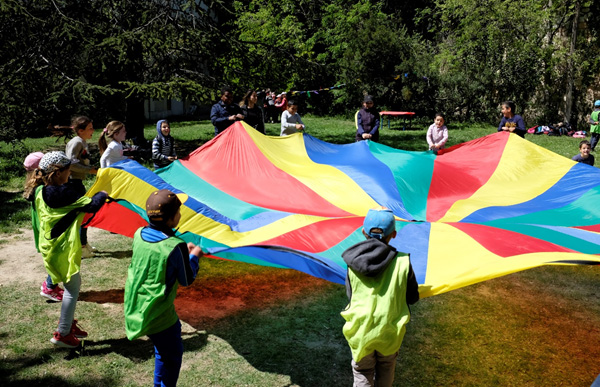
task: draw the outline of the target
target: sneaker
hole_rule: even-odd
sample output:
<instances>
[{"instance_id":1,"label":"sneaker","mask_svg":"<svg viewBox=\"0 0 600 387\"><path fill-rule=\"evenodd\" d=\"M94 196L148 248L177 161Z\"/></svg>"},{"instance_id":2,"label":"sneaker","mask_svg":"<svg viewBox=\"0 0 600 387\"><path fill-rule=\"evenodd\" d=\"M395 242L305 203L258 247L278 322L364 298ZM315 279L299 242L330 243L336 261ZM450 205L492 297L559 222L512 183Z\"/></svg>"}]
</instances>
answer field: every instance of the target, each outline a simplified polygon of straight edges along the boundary
<instances>
[{"instance_id":1,"label":"sneaker","mask_svg":"<svg viewBox=\"0 0 600 387\"><path fill-rule=\"evenodd\" d=\"M80 329L77 325L78 321L75 319L74 318L71 328L71 334L77 338L79 339L82 338L86 338L88 335L88 333Z\"/></svg>"},{"instance_id":2,"label":"sneaker","mask_svg":"<svg viewBox=\"0 0 600 387\"><path fill-rule=\"evenodd\" d=\"M50 340L53 344L59 347L68 348L77 348L80 344L80 340L72 333L67 334L69 335L63 336L57 331L52 335L54 336Z\"/></svg>"},{"instance_id":3,"label":"sneaker","mask_svg":"<svg viewBox=\"0 0 600 387\"><path fill-rule=\"evenodd\" d=\"M61 302L63 297L64 290L57 286L53 289L48 288L47 285L46 281L44 281L41 286L41 290L40 295L52 301L59 302Z\"/></svg>"},{"instance_id":4,"label":"sneaker","mask_svg":"<svg viewBox=\"0 0 600 387\"><path fill-rule=\"evenodd\" d=\"M84 245L82 245L82 258L90 258L94 256L94 252L92 247L88 244Z\"/></svg>"}]
</instances>

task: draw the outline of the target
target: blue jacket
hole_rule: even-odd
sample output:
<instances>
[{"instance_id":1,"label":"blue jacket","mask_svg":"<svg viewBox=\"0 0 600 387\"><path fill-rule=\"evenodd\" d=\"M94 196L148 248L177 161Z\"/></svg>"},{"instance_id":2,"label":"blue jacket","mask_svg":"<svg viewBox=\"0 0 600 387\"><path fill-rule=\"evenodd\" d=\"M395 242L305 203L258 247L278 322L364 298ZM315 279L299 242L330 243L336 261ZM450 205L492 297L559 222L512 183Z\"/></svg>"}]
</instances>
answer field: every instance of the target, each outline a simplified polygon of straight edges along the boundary
<instances>
[{"instance_id":1,"label":"blue jacket","mask_svg":"<svg viewBox=\"0 0 600 387\"><path fill-rule=\"evenodd\" d=\"M227 105L221 100L212 106L210 115L211 121L214 126L215 132L215 136L222 132L235 122L228 119L229 115L230 116L242 113L241 109L237 104L233 104Z\"/></svg>"}]
</instances>

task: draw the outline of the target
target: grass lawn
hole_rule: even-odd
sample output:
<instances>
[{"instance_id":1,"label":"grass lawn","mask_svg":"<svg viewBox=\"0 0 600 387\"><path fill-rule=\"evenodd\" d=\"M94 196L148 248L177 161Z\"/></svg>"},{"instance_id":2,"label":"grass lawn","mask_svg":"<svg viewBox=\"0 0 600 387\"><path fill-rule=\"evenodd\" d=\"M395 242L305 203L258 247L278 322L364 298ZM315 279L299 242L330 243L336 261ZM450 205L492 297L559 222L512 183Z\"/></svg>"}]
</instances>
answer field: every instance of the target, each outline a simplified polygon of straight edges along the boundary
<instances>
[{"instance_id":1,"label":"grass lawn","mask_svg":"<svg viewBox=\"0 0 600 387\"><path fill-rule=\"evenodd\" d=\"M404 386L589 386L600 371L600 272L596 266L548 266L514 274L422 300L412 307L412 315L396 371L397 384ZM339 314L347 302L343 287L297 272L204 258L196 283L188 288L180 288L175 306L184 325L184 357L179 386L332 386L351 385L350 352L341 331L343 320ZM45 275L40 257L33 249L29 234L14 234L17 228L29 228L29 206L22 197L23 173L14 167L30 151L65 147L51 138L27 139L21 146L0 145L0 196L5 210L0 215L0 284L4 296L0 298L0 385L87 386L145 386L151 383L154 364L152 345L148 340L127 341L124 332L122 302L124 281L131 254L131 239L99 230L90 230L92 241L99 251L96 257L82 261L82 287L76 315L89 336L82 356L55 348L48 342L60 315L60 304L46 303L37 290ZM326 141L337 143L353 142L354 119L308 117L303 117L309 134ZM171 123L181 157L212 138L213 129L208 121ZM399 122L391 122L397 130L382 129L381 143L406 150L424 150L427 122L414 122L414 128L402 131ZM563 137L527 136L529 140L569 158L578 152L579 139ZM483 125L450 124L450 146L495 132L495 127ZM27 273L26 280L10 281L12 271ZM279 125L267 124L267 134L278 135ZM156 133L153 125L146 128L146 138L151 139ZM97 132L90 144L97 143Z\"/></svg>"}]
</instances>

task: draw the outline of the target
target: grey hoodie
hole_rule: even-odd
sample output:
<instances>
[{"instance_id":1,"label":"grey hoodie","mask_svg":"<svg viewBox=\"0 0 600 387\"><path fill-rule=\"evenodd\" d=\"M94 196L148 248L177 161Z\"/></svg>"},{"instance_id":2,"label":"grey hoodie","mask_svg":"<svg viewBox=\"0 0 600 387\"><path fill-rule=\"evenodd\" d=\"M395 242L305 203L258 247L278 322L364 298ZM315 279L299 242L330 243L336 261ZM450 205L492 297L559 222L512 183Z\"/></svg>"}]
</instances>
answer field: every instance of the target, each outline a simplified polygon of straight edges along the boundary
<instances>
[{"instance_id":1,"label":"grey hoodie","mask_svg":"<svg viewBox=\"0 0 600 387\"><path fill-rule=\"evenodd\" d=\"M342 256L349 269L366 276L373 277L383 272L396 257L398 252L394 247L374 238L371 238L353 245L343 252ZM407 282L406 300L408 304L413 304L419 300L418 285L412 266L410 264ZM349 299L351 299L352 291L347 275L346 280L346 292Z\"/></svg>"}]
</instances>

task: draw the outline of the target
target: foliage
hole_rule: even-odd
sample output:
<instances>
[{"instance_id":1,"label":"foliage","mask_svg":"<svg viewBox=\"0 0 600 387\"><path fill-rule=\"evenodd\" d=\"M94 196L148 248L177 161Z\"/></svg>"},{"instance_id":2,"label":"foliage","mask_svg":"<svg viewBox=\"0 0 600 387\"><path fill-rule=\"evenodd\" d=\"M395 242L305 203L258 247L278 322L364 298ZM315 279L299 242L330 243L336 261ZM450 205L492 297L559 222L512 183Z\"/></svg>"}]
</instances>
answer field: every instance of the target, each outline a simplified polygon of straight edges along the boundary
<instances>
[{"instance_id":1,"label":"foliage","mask_svg":"<svg viewBox=\"0 0 600 387\"><path fill-rule=\"evenodd\" d=\"M126 121L129 134L141 136L145 99L178 98L204 105L212 104L221 85L231 85L238 96L248 89L313 90L344 84L343 88L300 96L301 104L315 114L348 114L359 106L363 93L373 94L380 108L413 111L427 118L439 110L460 121L477 120L490 123L496 120L498 104L503 100L513 99L529 123L560 122L565 115L568 84L574 83L573 112L580 123L587 115L600 66L598 40L600 5L589 0L526 1L426 0L403 2L356 0L237 0L233 2L185 0L134 2L59 0L5 0L0 3L0 49L7 54L0 59L0 141L45 134L48 124L67 124L72 114L88 114L101 124L112 118ZM574 40L572 27L575 22L577 34Z\"/></svg>"},{"instance_id":2,"label":"foliage","mask_svg":"<svg viewBox=\"0 0 600 387\"><path fill-rule=\"evenodd\" d=\"M218 33L211 26L212 20L195 1L153 2L116 2L109 0L96 0L89 2L70 0L48 0L32 1L3 0L0 20L1 50L12 54L0 59L0 73L2 81L0 110L8 113L0 115L0 134L18 137L34 134L42 134L49 124L68 124L71 114L87 114L101 122L113 119L127 121L129 132L139 132L143 116L143 99L173 97L207 101L207 90L215 86L210 59L214 45L212 37Z\"/></svg>"}]
</instances>

